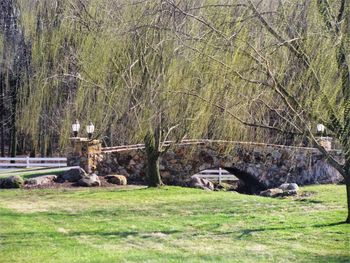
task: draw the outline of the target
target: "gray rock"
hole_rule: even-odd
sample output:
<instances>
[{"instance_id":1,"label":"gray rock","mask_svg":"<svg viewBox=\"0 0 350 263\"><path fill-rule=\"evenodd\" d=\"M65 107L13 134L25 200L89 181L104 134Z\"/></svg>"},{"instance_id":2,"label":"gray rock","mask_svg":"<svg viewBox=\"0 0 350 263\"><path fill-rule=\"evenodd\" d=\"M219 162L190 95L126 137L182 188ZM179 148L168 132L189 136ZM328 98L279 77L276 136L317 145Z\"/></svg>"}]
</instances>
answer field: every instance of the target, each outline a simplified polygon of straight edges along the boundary
<instances>
[{"instance_id":1,"label":"gray rock","mask_svg":"<svg viewBox=\"0 0 350 263\"><path fill-rule=\"evenodd\" d=\"M27 179L25 182L26 185L37 186L42 185L49 184L53 182L57 179L57 176L55 175L43 175L45 176L40 176L32 178Z\"/></svg>"},{"instance_id":2,"label":"gray rock","mask_svg":"<svg viewBox=\"0 0 350 263\"><path fill-rule=\"evenodd\" d=\"M283 183L285 184L281 184L278 188L284 191L291 190L297 191L299 188L297 184L295 183Z\"/></svg>"},{"instance_id":3,"label":"gray rock","mask_svg":"<svg viewBox=\"0 0 350 263\"><path fill-rule=\"evenodd\" d=\"M282 196L283 194L283 190L278 188L274 188L270 189L260 192L260 196L269 197L275 197Z\"/></svg>"},{"instance_id":4,"label":"gray rock","mask_svg":"<svg viewBox=\"0 0 350 263\"><path fill-rule=\"evenodd\" d=\"M0 188L8 189L15 188L21 188L23 186L24 182L23 178L19 176L12 176L5 178L1 178L0 181Z\"/></svg>"},{"instance_id":5,"label":"gray rock","mask_svg":"<svg viewBox=\"0 0 350 263\"><path fill-rule=\"evenodd\" d=\"M191 177L191 179L189 183L189 186L194 188L198 188L206 190L214 190L214 186L212 182L211 182L206 179L195 176L193 177Z\"/></svg>"},{"instance_id":6,"label":"gray rock","mask_svg":"<svg viewBox=\"0 0 350 263\"><path fill-rule=\"evenodd\" d=\"M282 197L283 196L292 196L297 195L297 191L295 190L287 190L283 191Z\"/></svg>"},{"instance_id":7,"label":"gray rock","mask_svg":"<svg viewBox=\"0 0 350 263\"><path fill-rule=\"evenodd\" d=\"M99 177L95 174L90 174L85 176L78 181L78 185L80 186L87 187L91 187L100 186L101 184Z\"/></svg>"},{"instance_id":8,"label":"gray rock","mask_svg":"<svg viewBox=\"0 0 350 263\"><path fill-rule=\"evenodd\" d=\"M74 168L65 172L62 176L63 181L76 182L77 182L84 177L87 176L86 172L81 168Z\"/></svg>"},{"instance_id":9,"label":"gray rock","mask_svg":"<svg viewBox=\"0 0 350 263\"><path fill-rule=\"evenodd\" d=\"M109 183L120 185L127 185L127 178L125 176L121 175L110 175L106 176L106 178Z\"/></svg>"},{"instance_id":10,"label":"gray rock","mask_svg":"<svg viewBox=\"0 0 350 263\"><path fill-rule=\"evenodd\" d=\"M233 191L237 190L238 186L238 182L233 183L235 184L230 183L232 184L224 183L222 182L221 184L217 184L215 187L215 190L226 191Z\"/></svg>"}]
</instances>

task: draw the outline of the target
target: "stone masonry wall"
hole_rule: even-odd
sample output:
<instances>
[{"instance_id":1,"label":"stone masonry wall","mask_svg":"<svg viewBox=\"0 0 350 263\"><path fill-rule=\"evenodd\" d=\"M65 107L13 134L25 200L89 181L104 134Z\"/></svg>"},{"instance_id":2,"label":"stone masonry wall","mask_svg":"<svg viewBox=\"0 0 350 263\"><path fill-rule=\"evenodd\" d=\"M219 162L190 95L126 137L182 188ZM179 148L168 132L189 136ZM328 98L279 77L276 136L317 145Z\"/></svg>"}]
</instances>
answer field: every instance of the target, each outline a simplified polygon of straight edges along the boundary
<instances>
[{"instance_id":1,"label":"stone masonry wall","mask_svg":"<svg viewBox=\"0 0 350 263\"><path fill-rule=\"evenodd\" d=\"M174 145L161 159L160 165L161 175L164 182L168 184L176 184L181 185L197 172L210 168L227 167L233 167L252 175L268 187L274 187L286 182L294 182L300 185L323 183L336 183L342 180L341 175L325 161L323 157L318 150L313 148L291 147L241 143L233 142L229 146L227 142L210 142L193 145ZM146 161L146 157L144 149L121 149L114 152L103 152L93 156L94 160L97 164L97 170L100 175L115 173L125 175L130 181L145 181ZM334 157L342 159L341 154L334 151Z\"/></svg>"}]
</instances>

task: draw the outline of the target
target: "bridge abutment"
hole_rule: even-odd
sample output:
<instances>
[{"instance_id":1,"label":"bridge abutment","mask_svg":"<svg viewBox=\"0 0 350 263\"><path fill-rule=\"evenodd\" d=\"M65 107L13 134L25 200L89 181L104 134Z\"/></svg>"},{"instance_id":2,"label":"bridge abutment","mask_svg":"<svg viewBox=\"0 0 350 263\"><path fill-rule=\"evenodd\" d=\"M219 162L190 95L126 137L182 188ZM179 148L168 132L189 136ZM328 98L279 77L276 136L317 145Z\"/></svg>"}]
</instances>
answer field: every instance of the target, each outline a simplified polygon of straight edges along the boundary
<instances>
[{"instance_id":1,"label":"bridge abutment","mask_svg":"<svg viewBox=\"0 0 350 263\"><path fill-rule=\"evenodd\" d=\"M67 157L67 166L79 166L89 173L94 173L97 169L99 159L98 161L97 157L102 153L102 149L101 144L99 140L93 140L85 138L81 138L77 137L78 138L71 138L71 151Z\"/></svg>"}]
</instances>

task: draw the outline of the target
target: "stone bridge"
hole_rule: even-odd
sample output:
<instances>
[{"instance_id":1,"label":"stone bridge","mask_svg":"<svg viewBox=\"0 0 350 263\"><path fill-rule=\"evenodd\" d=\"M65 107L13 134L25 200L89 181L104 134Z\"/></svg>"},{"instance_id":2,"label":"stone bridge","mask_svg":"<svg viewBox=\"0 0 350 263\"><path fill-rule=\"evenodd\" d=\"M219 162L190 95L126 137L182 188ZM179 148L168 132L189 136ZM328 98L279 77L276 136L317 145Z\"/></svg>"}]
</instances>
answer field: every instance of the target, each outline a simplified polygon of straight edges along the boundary
<instances>
[{"instance_id":1,"label":"stone bridge","mask_svg":"<svg viewBox=\"0 0 350 263\"><path fill-rule=\"evenodd\" d=\"M246 183L256 183L261 188L274 187L286 182L294 182L300 185L323 183L336 183L342 180L341 175L327 163L322 154L315 148L297 147L257 143L213 140L188 140L173 145L162 157L160 161L160 168L163 181L167 184L183 185L192 175L209 168L216 168L221 167L227 170ZM116 173L126 176L129 181L146 181L146 164L147 160L143 144L103 148L98 148L94 151L89 151L88 156L92 169L100 175ZM341 151L332 150L335 158L342 159Z\"/></svg>"}]
</instances>

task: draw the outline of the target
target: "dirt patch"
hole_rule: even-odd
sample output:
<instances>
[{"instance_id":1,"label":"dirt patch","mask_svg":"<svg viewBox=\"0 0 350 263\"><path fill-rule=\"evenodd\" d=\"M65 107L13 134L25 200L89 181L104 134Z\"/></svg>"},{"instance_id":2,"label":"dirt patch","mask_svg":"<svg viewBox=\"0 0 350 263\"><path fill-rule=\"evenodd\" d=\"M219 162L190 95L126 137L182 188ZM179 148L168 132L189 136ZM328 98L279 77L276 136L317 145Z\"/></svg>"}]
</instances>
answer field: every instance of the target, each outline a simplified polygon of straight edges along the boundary
<instances>
[{"instance_id":1,"label":"dirt patch","mask_svg":"<svg viewBox=\"0 0 350 263\"><path fill-rule=\"evenodd\" d=\"M17 212L25 213L40 212L47 212L51 210L52 209L50 208L56 204L51 202L41 200L40 202L34 201L21 201L11 202L6 204L6 207Z\"/></svg>"},{"instance_id":2,"label":"dirt patch","mask_svg":"<svg viewBox=\"0 0 350 263\"><path fill-rule=\"evenodd\" d=\"M144 234L141 236L144 238L166 238L168 235L164 233L160 232L152 232L154 233L150 233Z\"/></svg>"}]
</instances>

